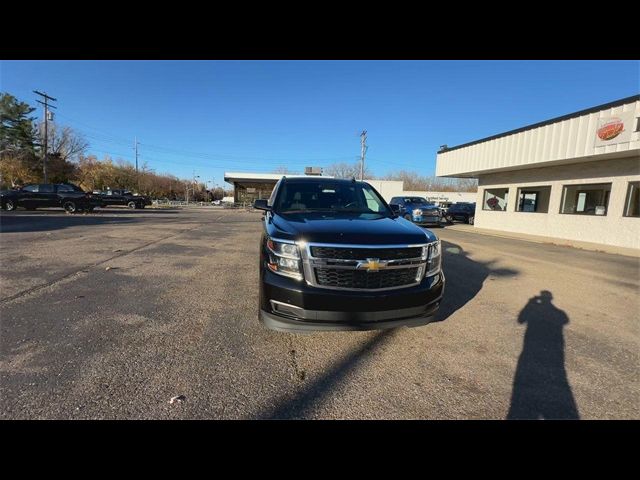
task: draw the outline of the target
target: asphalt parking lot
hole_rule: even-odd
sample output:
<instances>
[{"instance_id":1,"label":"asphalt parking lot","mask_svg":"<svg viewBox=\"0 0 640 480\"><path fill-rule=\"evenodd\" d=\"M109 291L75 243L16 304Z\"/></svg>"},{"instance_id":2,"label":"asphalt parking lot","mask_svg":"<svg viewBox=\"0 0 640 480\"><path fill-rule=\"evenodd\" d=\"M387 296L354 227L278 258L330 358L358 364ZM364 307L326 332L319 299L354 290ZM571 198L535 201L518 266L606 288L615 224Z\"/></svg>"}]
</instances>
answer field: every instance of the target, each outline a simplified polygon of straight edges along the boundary
<instances>
[{"instance_id":1,"label":"asphalt parking lot","mask_svg":"<svg viewBox=\"0 0 640 480\"><path fill-rule=\"evenodd\" d=\"M359 419L475 419L542 418L626 419L640 418L640 259L483 235L468 229L435 229L443 244L447 287L438 322L419 328L369 332L286 334L266 330L257 321L259 213L222 210L136 210L110 209L95 214L67 215L62 212L1 212L0 217L0 419L261 419L286 418ZM168 402L179 395L182 401Z\"/></svg>"}]
</instances>

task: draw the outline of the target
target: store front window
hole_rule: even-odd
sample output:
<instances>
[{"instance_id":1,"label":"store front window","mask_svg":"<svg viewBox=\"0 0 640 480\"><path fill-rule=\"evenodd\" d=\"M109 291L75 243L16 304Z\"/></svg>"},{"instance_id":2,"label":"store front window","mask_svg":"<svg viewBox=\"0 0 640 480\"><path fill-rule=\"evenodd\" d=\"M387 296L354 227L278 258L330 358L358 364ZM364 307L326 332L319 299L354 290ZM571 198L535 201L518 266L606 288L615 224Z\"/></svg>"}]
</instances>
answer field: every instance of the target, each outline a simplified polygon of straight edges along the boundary
<instances>
[{"instance_id":1,"label":"store front window","mask_svg":"<svg viewBox=\"0 0 640 480\"><path fill-rule=\"evenodd\" d=\"M624 216L631 217L640 217L640 182L629 182L626 199Z\"/></svg>"},{"instance_id":2,"label":"store front window","mask_svg":"<svg viewBox=\"0 0 640 480\"><path fill-rule=\"evenodd\" d=\"M607 215L608 204L611 188L611 183L605 184L569 185L564 186L560 213L565 214L594 215L603 216Z\"/></svg>"},{"instance_id":3,"label":"store front window","mask_svg":"<svg viewBox=\"0 0 640 480\"><path fill-rule=\"evenodd\" d=\"M551 187L549 186L543 186L539 187L534 187L518 188L518 198L517 211L522 212L528 212L547 213L548 211L549 202Z\"/></svg>"},{"instance_id":4,"label":"store front window","mask_svg":"<svg viewBox=\"0 0 640 480\"><path fill-rule=\"evenodd\" d=\"M508 198L508 188L499 188L497 189L485 189L484 194L483 206L483 210L506 211Z\"/></svg>"}]
</instances>

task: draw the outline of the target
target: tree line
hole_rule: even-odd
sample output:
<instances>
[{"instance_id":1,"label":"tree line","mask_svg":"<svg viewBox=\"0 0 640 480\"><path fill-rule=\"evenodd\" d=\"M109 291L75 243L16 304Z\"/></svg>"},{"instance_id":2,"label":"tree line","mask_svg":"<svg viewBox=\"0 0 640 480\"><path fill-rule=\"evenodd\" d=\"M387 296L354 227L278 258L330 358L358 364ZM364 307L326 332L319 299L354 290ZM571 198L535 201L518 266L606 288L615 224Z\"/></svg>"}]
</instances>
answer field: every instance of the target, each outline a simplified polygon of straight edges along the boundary
<instances>
[{"instance_id":1,"label":"tree line","mask_svg":"<svg viewBox=\"0 0 640 480\"><path fill-rule=\"evenodd\" d=\"M362 176L366 179L390 180L403 181L403 187L405 191L431 191L454 192L477 192L477 179L463 178L444 178L433 175L424 175L415 171L401 170L378 177L374 176L367 167L365 162L364 176ZM331 176L337 178L355 179L360 179L360 162L351 163L340 162L331 164L323 169L323 175ZM287 167L278 167L273 173L290 174L299 174L299 173L287 170Z\"/></svg>"},{"instance_id":2,"label":"tree line","mask_svg":"<svg viewBox=\"0 0 640 480\"><path fill-rule=\"evenodd\" d=\"M132 163L120 159L114 160L107 156L101 159L94 155L88 154L89 144L80 133L67 126L61 126L52 121L48 121L48 131L47 180L51 183L73 183L88 191L112 189L126 189L156 198L165 198L171 200L181 200L187 198L197 201L218 200L233 193L218 187L210 191L205 184L179 178L173 175L156 173L144 163L137 171ZM42 183L44 179L43 167L44 139L43 125L38 125L33 114L35 108L7 93L0 93L0 189L11 189L30 183Z\"/></svg>"}]
</instances>

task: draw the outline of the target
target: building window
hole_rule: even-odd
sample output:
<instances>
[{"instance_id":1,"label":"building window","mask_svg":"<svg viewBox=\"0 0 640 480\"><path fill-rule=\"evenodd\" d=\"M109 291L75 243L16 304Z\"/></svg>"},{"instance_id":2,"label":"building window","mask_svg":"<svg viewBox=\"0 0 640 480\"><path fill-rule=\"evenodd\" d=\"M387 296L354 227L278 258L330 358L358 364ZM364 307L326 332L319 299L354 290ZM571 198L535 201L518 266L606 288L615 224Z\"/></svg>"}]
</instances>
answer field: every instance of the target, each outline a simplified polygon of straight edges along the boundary
<instances>
[{"instance_id":1,"label":"building window","mask_svg":"<svg viewBox=\"0 0 640 480\"><path fill-rule=\"evenodd\" d=\"M598 215L603 216L607 214L608 203L611 189L611 183L606 184L570 185L565 185L563 189L563 195L560 213L565 214Z\"/></svg>"},{"instance_id":2,"label":"building window","mask_svg":"<svg viewBox=\"0 0 640 480\"><path fill-rule=\"evenodd\" d=\"M543 186L539 187L534 187L518 188L518 196L517 211L522 212L528 212L547 213L548 211L549 202L551 187L549 186Z\"/></svg>"},{"instance_id":3,"label":"building window","mask_svg":"<svg viewBox=\"0 0 640 480\"><path fill-rule=\"evenodd\" d=\"M629 182L626 199L625 206L624 216L631 217L640 217L640 182Z\"/></svg>"},{"instance_id":4,"label":"building window","mask_svg":"<svg viewBox=\"0 0 640 480\"><path fill-rule=\"evenodd\" d=\"M508 188L499 188L497 189L485 189L484 193L483 210L506 211L508 198Z\"/></svg>"}]
</instances>

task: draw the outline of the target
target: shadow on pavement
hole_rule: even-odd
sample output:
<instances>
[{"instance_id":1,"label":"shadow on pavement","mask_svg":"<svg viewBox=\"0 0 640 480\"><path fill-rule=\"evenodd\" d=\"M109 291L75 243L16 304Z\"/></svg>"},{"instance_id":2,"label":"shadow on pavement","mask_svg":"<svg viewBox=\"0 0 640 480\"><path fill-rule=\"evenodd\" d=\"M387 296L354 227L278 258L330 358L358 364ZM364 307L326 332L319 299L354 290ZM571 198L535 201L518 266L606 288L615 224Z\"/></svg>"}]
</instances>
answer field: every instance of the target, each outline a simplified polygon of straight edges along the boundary
<instances>
[{"instance_id":1,"label":"shadow on pavement","mask_svg":"<svg viewBox=\"0 0 640 480\"><path fill-rule=\"evenodd\" d=\"M76 226L85 226L109 224L129 224L133 222L139 222L140 220L132 216L123 217L103 216L92 214L86 215L80 214L66 215L29 214L31 215L4 215L0 216L0 233L31 232L58 230Z\"/></svg>"},{"instance_id":2,"label":"shadow on pavement","mask_svg":"<svg viewBox=\"0 0 640 480\"><path fill-rule=\"evenodd\" d=\"M368 357L372 357L377 349L391 340L395 334L396 329L389 329L378 333L357 350L343 357L335 366L322 376L307 386L293 399L284 398L274 408L258 416L259 419L282 419L307 418L314 405L321 404L327 397L332 395L337 385L353 370Z\"/></svg>"},{"instance_id":3,"label":"shadow on pavement","mask_svg":"<svg viewBox=\"0 0 640 480\"><path fill-rule=\"evenodd\" d=\"M435 319L436 322L445 320L455 312L461 308L474 298L482 288L485 281L489 276L515 276L520 272L510 269L493 267L496 261L483 262L472 260L459 245L442 240L441 243L443 255L443 269L446 281L444 297Z\"/></svg>"},{"instance_id":4,"label":"shadow on pavement","mask_svg":"<svg viewBox=\"0 0 640 480\"><path fill-rule=\"evenodd\" d=\"M569 384L565 368L563 328L570 322L566 313L553 305L551 292L544 290L538 296L532 297L520 313L518 319L518 324L526 324L522 353L519 358L514 379L510 410L506 419L580 419L579 412Z\"/></svg>"}]
</instances>

